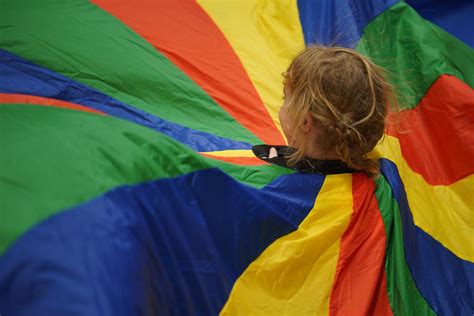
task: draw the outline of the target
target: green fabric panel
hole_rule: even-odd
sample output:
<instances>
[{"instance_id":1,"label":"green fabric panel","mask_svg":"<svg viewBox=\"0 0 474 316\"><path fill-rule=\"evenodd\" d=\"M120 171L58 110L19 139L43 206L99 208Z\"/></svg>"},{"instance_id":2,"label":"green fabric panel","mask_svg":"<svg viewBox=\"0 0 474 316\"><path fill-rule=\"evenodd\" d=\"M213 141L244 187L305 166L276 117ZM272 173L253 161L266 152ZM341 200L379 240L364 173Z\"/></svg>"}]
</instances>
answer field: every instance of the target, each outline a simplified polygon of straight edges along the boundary
<instances>
[{"instance_id":1,"label":"green fabric panel","mask_svg":"<svg viewBox=\"0 0 474 316\"><path fill-rule=\"evenodd\" d=\"M0 105L0 142L2 150L0 157L0 254L27 229L38 222L59 211L71 207L95 197L120 185L140 183L144 181L176 176L205 168L218 167L239 181L255 187L262 187L280 175L290 173L291 170L269 165L246 167L226 163L203 157L172 139L145 127L115 118L65 109L32 105Z\"/></svg>"},{"instance_id":2,"label":"green fabric panel","mask_svg":"<svg viewBox=\"0 0 474 316\"><path fill-rule=\"evenodd\" d=\"M380 176L376 181L376 196L381 214L383 219L387 238L386 257L385 267L387 278L387 287L388 295L393 314L397 316L414 315L418 316L425 315L436 315L431 309L426 301L421 295L414 282L405 259L402 222L398 205L393 195L390 185L384 177Z\"/></svg>"},{"instance_id":3,"label":"green fabric panel","mask_svg":"<svg viewBox=\"0 0 474 316\"><path fill-rule=\"evenodd\" d=\"M197 85L151 45L114 17L85 0L43 0L8 0L2 2L0 10L0 47L38 64L46 67L98 90L128 104L165 119L199 130L240 141L260 144L260 140L228 114Z\"/></svg>"},{"instance_id":4,"label":"green fabric panel","mask_svg":"<svg viewBox=\"0 0 474 316\"><path fill-rule=\"evenodd\" d=\"M474 50L432 23L420 17L416 11L405 3L400 2L385 11L365 27L363 36L355 49L370 57L379 65L387 69L389 79L396 88L401 109L414 108L437 78L442 74L452 74L474 88Z\"/></svg>"}]
</instances>

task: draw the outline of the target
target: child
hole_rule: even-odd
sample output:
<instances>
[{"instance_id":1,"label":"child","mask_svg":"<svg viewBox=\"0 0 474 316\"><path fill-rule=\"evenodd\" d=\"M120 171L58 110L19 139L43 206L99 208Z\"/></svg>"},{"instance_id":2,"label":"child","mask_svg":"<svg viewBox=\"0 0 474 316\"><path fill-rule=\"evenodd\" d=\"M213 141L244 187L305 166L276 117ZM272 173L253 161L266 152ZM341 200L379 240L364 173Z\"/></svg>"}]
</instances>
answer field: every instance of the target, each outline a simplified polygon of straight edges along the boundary
<instances>
[{"instance_id":1,"label":"child","mask_svg":"<svg viewBox=\"0 0 474 316\"><path fill-rule=\"evenodd\" d=\"M284 103L280 111L281 126L290 146L254 146L254 151L257 156L266 161L294 168L301 171L328 174L362 171L371 177L378 176L378 161L367 156L383 135L388 107L397 103L390 86L383 76L383 71L366 57L351 49L336 47L311 46L302 51L293 61L284 75Z\"/></svg>"}]
</instances>

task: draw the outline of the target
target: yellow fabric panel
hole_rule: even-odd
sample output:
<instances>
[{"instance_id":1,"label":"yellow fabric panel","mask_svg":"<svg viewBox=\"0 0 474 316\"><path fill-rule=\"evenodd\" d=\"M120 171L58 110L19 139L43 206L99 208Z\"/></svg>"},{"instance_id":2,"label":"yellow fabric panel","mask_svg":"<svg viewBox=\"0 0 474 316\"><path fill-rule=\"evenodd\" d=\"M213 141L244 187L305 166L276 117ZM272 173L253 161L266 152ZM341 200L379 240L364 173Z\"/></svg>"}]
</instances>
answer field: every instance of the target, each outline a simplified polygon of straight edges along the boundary
<instances>
[{"instance_id":1,"label":"yellow fabric panel","mask_svg":"<svg viewBox=\"0 0 474 316\"><path fill-rule=\"evenodd\" d=\"M315 201L315 205L308 215L300 225L297 230L276 240L247 268L235 283L229 298L220 315L329 315L329 300L339 255L340 240L349 223L352 213L352 175L328 175Z\"/></svg>"},{"instance_id":2,"label":"yellow fabric panel","mask_svg":"<svg viewBox=\"0 0 474 316\"><path fill-rule=\"evenodd\" d=\"M460 258L474 263L474 174L447 186L443 185L429 185L422 176L412 171L402 156L398 139L386 134L384 139L377 147L379 154L391 160L396 163L407 194L409 205L413 215L415 225L423 230Z\"/></svg>"},{"instance_id":3,"label":"yellow fabric panel","mask_svg":"<svg viewBox=\"0 0 474 316\"><path fill-rule=\"evenodd\" d=\"M281 132L281 128L278 118L278 111L282 103L283 86L281 74L285 71L296 54L304 48L304 40L296 0L227 0L223 1L209 0L197 0L198 4L205 10L224 34L239 58L270 115Z\"/></svg>"},{"instance_id":4,"label":"yellow fabric panel","mask_svg":"<svg viewBox=\"0 0 474 316\"><path fill-rule=\"evenodd\" d=\"M252 151L253 150L224 150L222 151L202 152L203 154L215 156L226 157L255 157L255 156Z\"/></svg>"}]
</instances>

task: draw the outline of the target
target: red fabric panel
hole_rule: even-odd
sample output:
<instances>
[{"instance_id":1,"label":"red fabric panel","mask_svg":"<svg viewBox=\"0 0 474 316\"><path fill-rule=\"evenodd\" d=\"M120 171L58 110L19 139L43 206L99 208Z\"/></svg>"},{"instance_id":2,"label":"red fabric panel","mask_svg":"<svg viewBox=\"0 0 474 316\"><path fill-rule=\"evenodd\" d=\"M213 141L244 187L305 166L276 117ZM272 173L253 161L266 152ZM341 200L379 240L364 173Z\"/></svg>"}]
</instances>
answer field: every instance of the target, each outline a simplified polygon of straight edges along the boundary
<instances>
[{"instance_id":1,"label":"red fabric panel","mask_svg":"<svg viewBox=\"0 0 474 316\"><path fill-rule=\"evenodd\" d=\"M363 174L358 173L353 175L353 213L350 223L341 240L340 254L336 270L336 274L331 293L329 315L392 315L386 287L385 260L386 237L384 225L375 195L375 183Z\"/></svg>"},{"instance_id":2,"label":"red fabric panel","mask_svg":"<svg viewBox=\"0 0 474 316\"><path fill-rule=\"evenodd\" d=\"M91 1L116 17L149 42L202 88L223 108L234 118L265 143L285 144L283 138L270 116L239 59L223 34L203 9L196 3L190 0L170 1L149 1L143 2L138 5L132 1L95 0Z\"/></svg>"},{"instance_id":3,"label":"red fabric panel","mask_svg":"<svg viewBox=\"0 0 474 316\"><path fill-rule=\"evenodd\" d=\"M6 94L0 93L0 104L4 103L13 104L31 104L36 105L51 106L55 107L72 109L87 112L105 115L105 113L87 107L64 101L35 96L19 94Z\"/></svg>"},{"instance_id":4,"label":"red fabric panel","mask_svg":"<svg viewBox=\"0 0 474 316\"><path fill-rule=\"evenodd\" d=\"M422 175L429 184L436 185L449 185L469 175L474 173L474 90L456 77L448 75L441 75L430 88L424 97L415 109L402 111L394 118L389 120L396 122L388 128L387 133L399 139L403 156L413 171Z\"/></svg>"}]
</instances>

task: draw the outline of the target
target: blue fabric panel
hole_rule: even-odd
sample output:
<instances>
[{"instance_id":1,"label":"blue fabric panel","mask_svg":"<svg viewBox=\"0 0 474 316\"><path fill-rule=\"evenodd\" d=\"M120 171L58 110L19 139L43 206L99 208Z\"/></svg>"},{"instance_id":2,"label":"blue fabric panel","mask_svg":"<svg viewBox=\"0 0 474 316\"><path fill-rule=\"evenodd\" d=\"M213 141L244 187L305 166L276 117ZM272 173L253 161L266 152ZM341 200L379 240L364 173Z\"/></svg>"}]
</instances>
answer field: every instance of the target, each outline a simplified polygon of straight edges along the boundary
<instances>
[{"instance_id":1,"label":"blue fabric panel","mask_svg":"<svg viewBox=\"0 0 474 316\"><path fill-rule=\"evenodd\" d=\"M368 23L387 8L398 2L398 0L370 0L366 1L354 0L298 0L298 4L300 19L306 44L313 44L334 45L354 48L362 36L363 30Z\"/></svg>"},{"instance_id":2,"label":"blue fabric panel","mask_svg":"<svg viewBox=\"0 0 474 316\"><path fill-rule=\"evenodd\" d=\"M191 315L217 315L226 301L235 281L248 265L274 240L295 230L311 209L324 180L322 175L296 173L279 177L274 182L260 190L243 185L217 169L207 169L175 178L120 187L84 204L51 217L22 236L0 259L0 310L3 315L115 315Z\"/></svg>"},{"instance_id":3,"label":"blue fabric panel","mask_svg":"<svg viewBox=\"0 0 474 316\"><path fill-rule=\"evenodd\" d=\"M414 224L412 214L407 201L406 193L395 164L389 160L381 159L381 170L393 189L394 196L399 206L403 225L404 242L406 259L413 278L417 287L432 309L439 315L474 315L474 264L459 258Z\"/></svg>"},{"instance_id":4,"label":"blue fabric panel","mask_svg":"<svg viewBox=\"0 0 474 316\"><path fill-rule=\"evenodd\" d=\"M163 133L175 139L197 151L205 152L232 149L250 149L252 144L244 142L240 142L199 131L162 119L114 99L109 96L43 67L34 64L4 50L0 49L0 93L25 94L66 101L81 105L104 112L112 116L127 120L153 129Z\"/></svg>"},{"instance_id":5,"label":"blue fabric panel","mask_svg":"<svg viewBox=\"0 0 474 316\"><path fill-rule=\"evenodd\" d=\"M412 6L420 15L441 27L464 42L468 45L474 48L474 35L473 28L474 8L474 1L470 0L407 0L406 2Z\"/></svg>"}]
</instances>

